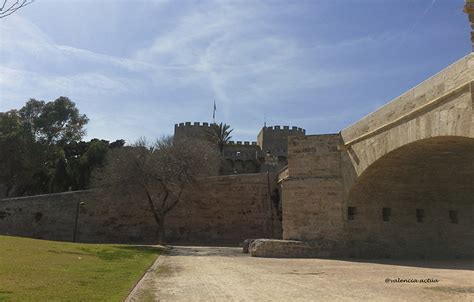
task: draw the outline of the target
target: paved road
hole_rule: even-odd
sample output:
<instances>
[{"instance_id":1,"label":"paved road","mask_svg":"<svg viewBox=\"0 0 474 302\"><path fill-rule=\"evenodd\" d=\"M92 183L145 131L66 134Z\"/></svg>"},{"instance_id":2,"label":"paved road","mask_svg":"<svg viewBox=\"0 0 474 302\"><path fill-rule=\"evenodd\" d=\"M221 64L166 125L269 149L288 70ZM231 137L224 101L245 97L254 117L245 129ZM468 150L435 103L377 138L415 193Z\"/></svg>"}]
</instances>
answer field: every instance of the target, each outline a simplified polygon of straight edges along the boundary
<instances>
[{"instance_id":1,"label":"paved road","mask_svg":"<svg viewBox=\"0 0 474 302\"><path fill-rule=\"evenodd\" d=\"M174 247L165 255L160 256L154 267L147 274L128 301L317 301L351 301L355 300L374 301L474 301L474 268L473 261L405 261L385 260L365 262L318 259L281 259L255 258L241 253L241 248L213 247ZM438 283L386 283L386 278L395 279L438 279Z\"/></svg>"}]
</instances>

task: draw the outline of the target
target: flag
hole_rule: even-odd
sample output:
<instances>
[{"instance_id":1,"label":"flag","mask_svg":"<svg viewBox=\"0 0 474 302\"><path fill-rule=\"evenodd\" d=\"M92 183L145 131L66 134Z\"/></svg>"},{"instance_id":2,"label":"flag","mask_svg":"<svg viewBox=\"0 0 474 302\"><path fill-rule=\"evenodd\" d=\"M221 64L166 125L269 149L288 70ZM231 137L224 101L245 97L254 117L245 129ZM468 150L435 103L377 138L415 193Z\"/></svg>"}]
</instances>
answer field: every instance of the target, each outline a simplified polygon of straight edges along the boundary
<instances>
[{"instance_id":1,"label":"flag","mask_svg":"<svg viewBox=\"0 0 474 302\"><path fill-rule=\"evenodd\" d=\"M216 108L216 104L214 99L213 115L213 122L215 122L215 118Z\"/></svg>"}]
</instances>

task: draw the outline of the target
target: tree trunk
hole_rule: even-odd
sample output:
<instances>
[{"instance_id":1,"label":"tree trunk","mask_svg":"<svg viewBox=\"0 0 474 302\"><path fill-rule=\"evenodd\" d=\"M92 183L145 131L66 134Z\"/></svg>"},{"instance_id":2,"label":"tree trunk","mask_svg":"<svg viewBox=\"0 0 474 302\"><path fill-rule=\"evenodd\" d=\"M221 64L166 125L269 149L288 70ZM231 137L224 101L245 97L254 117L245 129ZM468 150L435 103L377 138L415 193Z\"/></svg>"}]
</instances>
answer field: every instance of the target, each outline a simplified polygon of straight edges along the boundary
<instances>
[{"instance_id":1,"label":"tree trunk","mask_svg":"<svg viewBox=\"0 0 474 302\"><path fill-rule=\"evenodd\" d=\"M150 209L158 225L159 244L161 245L165 245L166 244L166 240L164 218L164 213L158 212L153 202L153 200L150 194L146 188L145 187L145 192L147 196L148 204L149 202Z\"/></svg>"},{"instance_id":2,"label":"tree trunk","mask_svg":"<svg viewBox=\"0 0 474 302\"><path fill-rule=\"evenodd\" d=\"M165 245L166 243L166 234L165 230L164 215L162 215L159 220L158 222L159 228L158 233L159 231L159 244L161 245Z\"/></svg>"}]
</instances>

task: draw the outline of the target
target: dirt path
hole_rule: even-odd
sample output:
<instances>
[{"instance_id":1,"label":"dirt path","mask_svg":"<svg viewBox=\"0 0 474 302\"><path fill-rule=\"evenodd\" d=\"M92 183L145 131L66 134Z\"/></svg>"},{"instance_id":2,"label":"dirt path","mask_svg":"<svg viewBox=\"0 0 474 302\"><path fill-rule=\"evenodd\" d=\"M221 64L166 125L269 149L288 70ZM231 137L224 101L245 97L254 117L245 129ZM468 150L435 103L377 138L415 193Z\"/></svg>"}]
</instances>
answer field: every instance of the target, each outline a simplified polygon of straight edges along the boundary
<instances>
[{"instance_id":1,"label":"dirt path","mask_svg":"<svg viewBox=\"0 0 474 302\"><path fill-rule=\"evenodd\" d=\"M279 259L255 258L241 253L241 248L213 247L173 247L166 255L160 256L156 264L144 278L136 292L127 301L305 301L326 300L351 301L355 300L390 301L474 301L474 274L472 261L404 261L386 260L365 262L318 259ZM438 279L438 283L386 283L386 278L395 279Z\"/></svg>"}]
</instances>

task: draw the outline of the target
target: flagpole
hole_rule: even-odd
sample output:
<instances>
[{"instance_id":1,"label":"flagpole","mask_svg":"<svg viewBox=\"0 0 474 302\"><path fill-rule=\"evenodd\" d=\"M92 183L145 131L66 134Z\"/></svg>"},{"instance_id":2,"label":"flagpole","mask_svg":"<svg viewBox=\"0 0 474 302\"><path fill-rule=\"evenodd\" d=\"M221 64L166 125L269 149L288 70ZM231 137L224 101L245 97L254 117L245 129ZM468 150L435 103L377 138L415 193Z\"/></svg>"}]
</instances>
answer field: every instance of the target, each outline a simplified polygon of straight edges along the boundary
<instances>
[{"instance_id":1,"label":"flagpole","mask_svg":"<svg viewBox=\"0 0 474 302\"><path fill-rule=\"evenodd\" d=\"M215 124L215 119L216 107L216 103L214 98L213 114L213 124Z\"/></svg>"}]
</instances>

